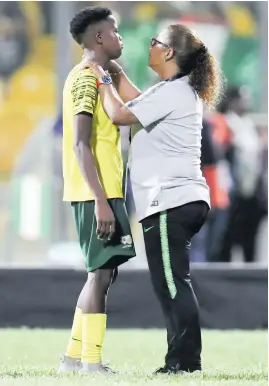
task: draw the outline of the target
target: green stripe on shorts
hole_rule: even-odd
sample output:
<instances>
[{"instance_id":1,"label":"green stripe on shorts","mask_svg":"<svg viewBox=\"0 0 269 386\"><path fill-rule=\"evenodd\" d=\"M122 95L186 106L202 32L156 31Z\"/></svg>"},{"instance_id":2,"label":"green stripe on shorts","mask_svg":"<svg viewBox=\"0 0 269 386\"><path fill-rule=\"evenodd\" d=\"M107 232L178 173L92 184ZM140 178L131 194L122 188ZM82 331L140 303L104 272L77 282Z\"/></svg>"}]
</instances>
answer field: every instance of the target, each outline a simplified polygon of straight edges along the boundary
<instances>
[{"instance_id":1,"label":"green stripe on shorts","mask_svg":"<svg viewBox=\"0 0 269 386\"><path fill-rule=\"evenodd\" d=\"M170 258L169 243L168 239L167 226L167 211L163 211L160 215L160 231L161 243L162 257L164 269L165 276L167 284L170 294L171 298L174 299L177 293L177 291L173 276Z\"/></svg>"}]
</instances>

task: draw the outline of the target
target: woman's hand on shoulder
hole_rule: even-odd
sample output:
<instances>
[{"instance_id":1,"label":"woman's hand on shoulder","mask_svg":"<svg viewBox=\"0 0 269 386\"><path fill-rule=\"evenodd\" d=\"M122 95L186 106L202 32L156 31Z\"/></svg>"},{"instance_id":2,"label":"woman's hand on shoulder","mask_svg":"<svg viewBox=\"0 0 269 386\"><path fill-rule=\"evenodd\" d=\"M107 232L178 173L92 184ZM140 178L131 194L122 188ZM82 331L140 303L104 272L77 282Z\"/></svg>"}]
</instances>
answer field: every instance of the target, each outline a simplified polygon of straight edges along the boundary
<instances>
[{"instance_id":1,"label":"woman's hand on shoulder","mask_svg":"<svg viewBox=\"0 0 269 386\"><path fill-rule=\"evenodd\" d=\"M100 78L106 75L107 75L105 71L102 66L101 66L96 62L92 60L85 58L83 58L79 65L79 68L83 70L88 68L91 69L91 70L97 78Z\"/></svg>"}]
</instances>

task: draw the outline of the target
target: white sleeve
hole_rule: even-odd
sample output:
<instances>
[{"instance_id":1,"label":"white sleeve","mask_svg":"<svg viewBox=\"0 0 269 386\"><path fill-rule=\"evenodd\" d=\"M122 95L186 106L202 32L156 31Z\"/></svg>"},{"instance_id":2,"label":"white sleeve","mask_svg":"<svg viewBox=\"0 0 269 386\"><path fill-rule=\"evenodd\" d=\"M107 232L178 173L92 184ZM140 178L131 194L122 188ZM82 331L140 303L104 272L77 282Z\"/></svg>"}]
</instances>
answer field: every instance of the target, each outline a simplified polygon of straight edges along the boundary
<instances>
[{"instance_id":1,"label":"white sleeve","mask_svg":"<svg viewBox=\"0 0 269 386\"><path fill-rule=\"evenodd\" d=\"M143 127L146 127L162 119L171 113L174 109L175 103L173 103L173 96L171 93L171 89L167 82L160 82L155 86L151 88L147 91L132 101L127 103L125 105L136 117Z\"/></svg>"}]
</instances>

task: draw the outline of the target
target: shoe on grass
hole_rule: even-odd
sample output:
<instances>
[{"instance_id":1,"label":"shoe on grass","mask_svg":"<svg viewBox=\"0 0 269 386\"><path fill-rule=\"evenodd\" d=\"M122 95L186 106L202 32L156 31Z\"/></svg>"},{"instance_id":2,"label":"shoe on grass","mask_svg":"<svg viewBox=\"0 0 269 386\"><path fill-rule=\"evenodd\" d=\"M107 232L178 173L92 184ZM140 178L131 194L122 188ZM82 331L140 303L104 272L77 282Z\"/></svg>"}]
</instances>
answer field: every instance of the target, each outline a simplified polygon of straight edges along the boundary
<instances>
[{"instance_id":1,"label":"shoe on grass","mask_svg":"<svg viewBox=\"0 0 269 386\"><path fill-rule=\"evenodd\" d=\"M81 366L79 370L79 373L82 374L87 374L100 373L106 376L110 376L114 374L116 374L112 369L105 365L100 362L101 363L95 363L81 362Z\"/></svg>"},{"instance_id":2,"label":"shoe on grass","mask_svg":"<svg viewBox=\"0 0 269 386\"><path fill-rule=\"evenodd\" d=\"M81 367L81 362L79 359L70 357L64 356L58 369L58 373L59 373L78 372Z\"/></svg>"},{"instance_id":3,"label":"shoe on grass","mask_svg":"<svg viewBox=\"0 0 269 386\"><path fill-rule=\"evenodd\" d=\"M153 375L164 374L180 374L197 372L201 372L201 366L182 366L179 364L178 364L175 366L167 365L167 364L163 367L161 367L154 371Z\"/></svg>"}]
</instances>

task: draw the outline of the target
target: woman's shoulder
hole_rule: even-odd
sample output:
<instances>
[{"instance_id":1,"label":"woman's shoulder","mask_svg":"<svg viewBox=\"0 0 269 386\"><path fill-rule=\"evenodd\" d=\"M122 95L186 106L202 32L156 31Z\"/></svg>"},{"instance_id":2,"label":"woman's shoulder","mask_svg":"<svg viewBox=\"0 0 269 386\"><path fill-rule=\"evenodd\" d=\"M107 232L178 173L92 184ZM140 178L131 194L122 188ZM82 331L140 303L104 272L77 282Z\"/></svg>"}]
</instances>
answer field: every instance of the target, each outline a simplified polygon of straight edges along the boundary
<instances>
[{"instance_id":1,"label":"woman's shoulder","mask_svg":"<svg viewBox=\"0 0 269 386\"><path fill-rule=\"evenodd\" d=\"M171 82L168 82L167 86L171 94L175 95L175 97L185 99L189 101L193 101L195 103L200 99L196 92L192 88L189 83L189 79L186 75L185 77L177 79Z\"/></svg>"},{"instance_id":2,"label":"woman's shoulder","mask_svg":"<svg viewBox=\"0 0 269 386\"><path fill-rule=\"evenodd\" d=\"M147 95L156 93L158 91L162 90L165 85L166 85L166 82L165 81L161 81L157 83L148 88L147 90L142 93L145 95Z\"/></svg>"},{"instance_id":3,"label":"woman's shoulder","mask_svg":"<svg viewBox=\"0 0 269 386\"><path fill-rule=\"evenodd\" d=\"M184 77L177 79L173 80L175 81L168 82L171 86L180 91L192 90L191 86L189 84L189 78L188 76L184 76Z\"/></svg>"}]
</instances>

